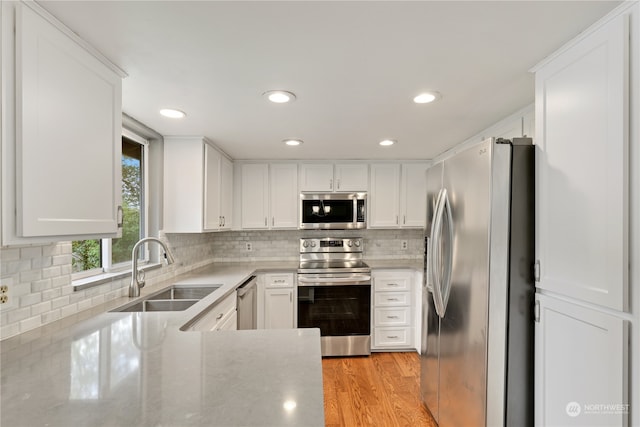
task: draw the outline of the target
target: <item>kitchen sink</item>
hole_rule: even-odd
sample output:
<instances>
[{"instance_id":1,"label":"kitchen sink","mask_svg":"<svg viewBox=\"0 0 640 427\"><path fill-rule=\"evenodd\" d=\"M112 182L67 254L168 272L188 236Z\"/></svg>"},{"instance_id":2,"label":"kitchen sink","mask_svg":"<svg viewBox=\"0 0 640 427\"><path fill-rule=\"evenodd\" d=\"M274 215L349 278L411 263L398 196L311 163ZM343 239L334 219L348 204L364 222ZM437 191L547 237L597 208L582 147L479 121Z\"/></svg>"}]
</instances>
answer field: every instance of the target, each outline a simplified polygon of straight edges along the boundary
<instances>
[{"instance_id":1,"label":"kitchen sink","mask_svg":"<svg viewBox=\"0 0 640 427\"><path fill-rule=\"evenodd\" d=\"M146 312L169 311L184 311L200 300L186 300L143 300L132 305L127 305L119 309L113 310L111 311L126 312Z\"/></svg>"},{"instance_id":2,"label":"kitchen sink","mask_svg":"<svg viewBox=\"0 0 640 427\"><path fill-rule=\"evenodd\" d=\"M183 311L191 306L223 285L216 284L214 285L174 285L170 287L149 295L137 301L112 310L110 312L147 312L170 311Z\"/></svg>"},{"instance_id":3,"label":"kitchen sink","mask_svg":"<svg viewBox=\"0 0 640 427\"><path fill-rule=\"evenodd\" d=\"M147 300L174 300L193 299L198 300L203 298L221 286L221 285L206 285L201 286L193 285L174 285L169 288L158 293L145 298Z\"/></svg>"}]
</instances>

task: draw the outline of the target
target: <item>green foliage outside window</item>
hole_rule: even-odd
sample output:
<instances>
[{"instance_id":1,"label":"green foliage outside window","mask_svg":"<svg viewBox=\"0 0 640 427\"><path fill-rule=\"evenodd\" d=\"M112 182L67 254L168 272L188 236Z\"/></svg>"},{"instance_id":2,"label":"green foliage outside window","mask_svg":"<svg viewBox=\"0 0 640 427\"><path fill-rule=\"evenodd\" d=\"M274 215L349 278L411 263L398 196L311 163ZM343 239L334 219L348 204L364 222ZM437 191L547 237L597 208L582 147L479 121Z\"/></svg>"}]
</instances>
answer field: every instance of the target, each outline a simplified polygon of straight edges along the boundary
<instances>
[{"instance_id":1,"label":"green foliage outside window","mask_svg":"<svg viewBox=\"0 0 640 427\"><path fill-rule=\"evenodd\" d=\"M83 271L101 267L101 250L99 240L86 240L82 241L72 241L72 271L75 272Z\"/></svg>"}]
</instances>

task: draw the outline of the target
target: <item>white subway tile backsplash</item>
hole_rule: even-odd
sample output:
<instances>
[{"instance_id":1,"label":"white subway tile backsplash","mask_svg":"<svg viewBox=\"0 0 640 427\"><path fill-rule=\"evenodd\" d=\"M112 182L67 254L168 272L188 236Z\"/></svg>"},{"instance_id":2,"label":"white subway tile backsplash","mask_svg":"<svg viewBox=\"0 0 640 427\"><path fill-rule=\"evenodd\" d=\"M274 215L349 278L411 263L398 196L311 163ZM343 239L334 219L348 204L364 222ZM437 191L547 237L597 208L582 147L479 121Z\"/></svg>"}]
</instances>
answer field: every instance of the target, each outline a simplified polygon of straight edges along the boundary
<instances>
[{"instance_id":1,"label":"white subway tile backsplash","mask_svg":"<svg viewBox=\"0 0 640 427\"><path fill-rule=\"evenodd\" d=\"M0 340L57 320L69 317L108 301L127 295L130 276L107 282L98 286L79 291L73 291L71 257L72 249L70 241L54 244L0 249L0 274L3 282L11 283L13 297L17 299L14 307L0 311ZM417 259L422 257L423 230L374 230L325 232L290 230L266 231L245 231L197 234L173 234L161 235L167 242L176 260L175 264L148 271L145 278L149 285L170 279L215 262L296 261L299 257L299 238L312 236L363 237L365 258L386 259ZM408 250L400 251L400 240L407 240ZM246 242L252 242L252 252L246 251Z\"/></svg>"}]
</instances>

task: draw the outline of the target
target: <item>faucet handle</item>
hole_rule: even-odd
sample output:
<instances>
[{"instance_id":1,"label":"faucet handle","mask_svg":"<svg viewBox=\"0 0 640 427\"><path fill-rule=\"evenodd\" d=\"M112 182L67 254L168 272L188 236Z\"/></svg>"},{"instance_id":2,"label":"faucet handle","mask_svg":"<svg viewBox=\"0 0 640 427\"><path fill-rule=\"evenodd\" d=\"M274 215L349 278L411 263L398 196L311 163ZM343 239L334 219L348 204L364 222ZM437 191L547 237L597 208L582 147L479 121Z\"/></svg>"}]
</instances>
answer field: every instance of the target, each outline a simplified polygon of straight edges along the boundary
<instances>
[{"instance_id":1,"label":"faucet handle","mask_svg":"<svg viewBox=\"0 0 640 427\"><path fill-rule=\"evenodd\" d=\"M137 279L138 287L140 288L144 287L145 283L145 271L143 270L138 270L137 275Z\"/></svg>"}]
</instances>

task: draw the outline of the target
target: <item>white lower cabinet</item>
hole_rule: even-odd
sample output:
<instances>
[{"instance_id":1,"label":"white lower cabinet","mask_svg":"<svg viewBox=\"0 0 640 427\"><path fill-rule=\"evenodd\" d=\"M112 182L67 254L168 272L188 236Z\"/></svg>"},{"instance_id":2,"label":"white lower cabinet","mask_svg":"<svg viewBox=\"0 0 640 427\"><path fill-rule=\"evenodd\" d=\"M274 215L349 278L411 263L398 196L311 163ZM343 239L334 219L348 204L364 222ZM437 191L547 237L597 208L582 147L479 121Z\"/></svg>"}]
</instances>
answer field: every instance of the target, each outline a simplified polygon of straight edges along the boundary
<instances>
[{"instance_id":1,"label":"white lower cabinet","mask_svg":"<svg viewBox=\"0 0 640 427\"><path fill-rule=\"evenodd\" d=\"M294 273L267 273L258 276L258 289L260 294L258 298L258 329L288 329L296 327L296 297Z\"/></svg>"},{"instance_id":2,"label":"white lower cabinet","mask_svg":"<svg viewBox=\"0 0 640 427\"><path fill-rule=\"evenodd\" d=\"M628 351L628 321L610 314L549 296L536 294L538 320L535 325L535 426L628 426L627 418L630 411L627 394L629 375L627 355Z\"/></svg>"},{"instance_id":3,"label":"white lower cabinet","mask_svg":"<svg viewBox=\"0 0 640 427\"><path fill-rule=\"evenodd\" d=\"M413 272L409 270L373 270L372 275L373 286L372 329L372 350L382 351L395 350L406 350L414 348L414 334L415 330L413 301Z\"/></svg>"},{"instance_id":4,"label":"white lower cabinet","mask_svg":"<svg viewBox=\"0 0 640 427\"><path fill-rule=\"evenodd\" d=\"M237 309L236 305L237 299L236 293L234 292L225 297L219 302L208 309L206 313L191 326L188 330L199 331L237 330Z\"/></svg>"}]
</instances>

